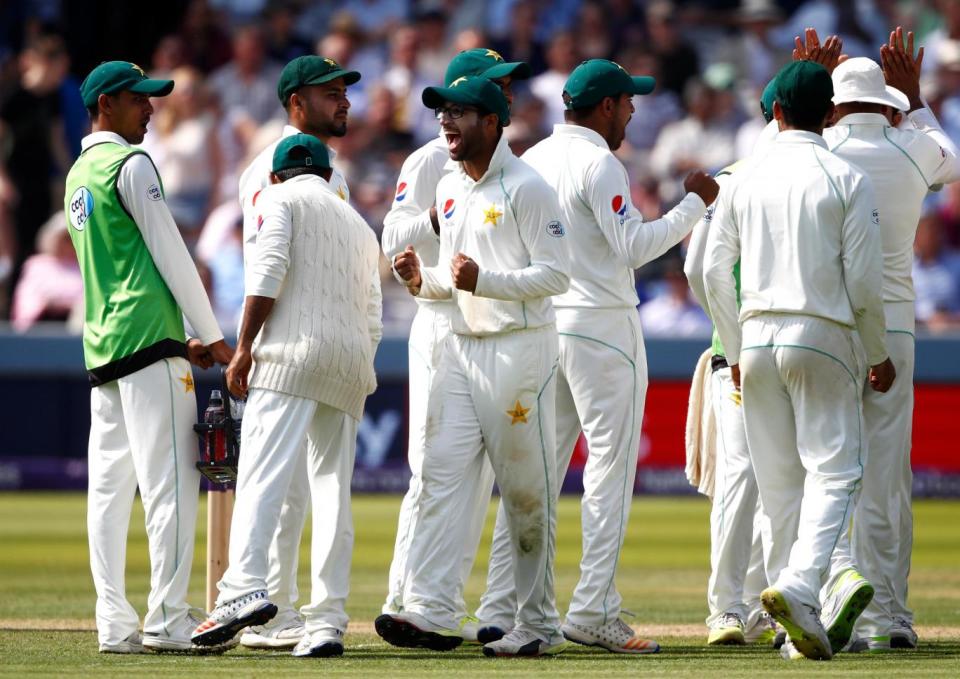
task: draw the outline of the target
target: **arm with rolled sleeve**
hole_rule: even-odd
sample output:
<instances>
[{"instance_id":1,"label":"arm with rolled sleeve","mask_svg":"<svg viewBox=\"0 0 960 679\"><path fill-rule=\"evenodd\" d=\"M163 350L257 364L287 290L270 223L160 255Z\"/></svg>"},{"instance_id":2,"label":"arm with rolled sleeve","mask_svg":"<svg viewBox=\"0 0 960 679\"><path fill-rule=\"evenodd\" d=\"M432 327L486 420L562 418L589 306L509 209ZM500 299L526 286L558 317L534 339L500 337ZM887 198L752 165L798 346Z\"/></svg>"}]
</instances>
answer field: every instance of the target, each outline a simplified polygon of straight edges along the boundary
<instances>
[{"instance_id":1,"label":"arm with rolled sleeve","mask_svg":"<svg viewBox=\"0 0 960 679\"><path fill-rule=\"evenodd\" d=\"M406 159L400 173L399 182L407 184L406 195L402 201L395 200L384 220L384 226L382 234L382 248L386 256L391 260L409 244L417 248L424 242L436 242L439 236L435 233L429 212L435 201L437 185L443 173L443 165L433 162L429 152L425 148L422 152L416 152Z\"/></svg>"},{"instance_id":2,"label":"arm with rolled sleeve","mask_svg":"<svg viewBox=\"0 0 960 679\"><path fill-rule=\"evenodd\" d=\"M555 221L562 228L559 205L555 192L540 177L525 182L511 198L508 209L513 209L522 241L529 255L529 264L520 270L496 271L481 267L474 292L476 296L509 301L518 301L548 297L566 292L569 287L569 252L565 237L561 235L551 235L548 225Z\"/></svg>"},{"instance_id":3,"label":"arm with rolled sleeve","mask_svg":"<svg viewBox=\"0 0 960 679\"><path fill-rule=\"evenodd\" d=\"M867 355L869 365L873 366L883 362L888 356L885 340L885 318L881 294L882 286L882 269L881 238L878 219L874 217L875 196L872 184L867 177L863 177L854 184L848 203L841 233L841 254L844 284L853 313L856 326Z\"/></svg>"},{"instance_id":4,"label":"arm with rolled sleeve","mask_svg":"<svg viewBox=\"0 0 960 679\"><path fill-rule=\"evenodd\" d=\"M740 257L741 249L739 230L733 214L729 208L728 198L723 191L716 203L716 208L706 241L703 281L707 304L705 308L714 322L725 352L727 362L731 365L738 364L741 345L741 328L739 322L736 283L733 273L734 267Z\"/></svg>"},{"instance_id":5,"label":"arm with rolled sleeve","mask_svg":"<svg viewBox=\"0 0 960 679\"><path fill-rule=\"evenodd\" d=\"M117 180L117 188L121 201L138 227L153 261L179 307L203 344L208 345L223 339L223 335L216 320L198 272L165 201L157 191L160 185L160 180L152 162L147 155L139 153L131 156L122 167Z\"/></svg>"},{"instance_id":6,"label":"arm with rolled sleeve","mask_svg":"<svg viewBox=\"0 0 960 679\"><path fill-rule=\"evenodd\" d=\"M650 222L644 222L643 217L632 203L628 178L625 168L612 154L606 154L588 170L584 182L585 197L606 240L623 264L631 268L638 268L658 257L682 240L705 214L707 207L697 194L689 193L671 210L661 218ZM617 195L622 196L626 203L627 209L623 218L612 209L611 199Z\"/></svg>"},{"instance_id":7,"label":"arm with rolled sleeve","mask_svg":"<svg viewBox=\"0 0 960 679\"><path fill-rule=\"evenodd\" d=\"M290 263L290 247L292 236L292 214L289 205L278 199L271 192L264 192L259 199L262 203L260 215L263 219L257 239L256 253L252 261L247 283L246 296L268 297L274 299L278 297Z\"/></svg>"}]
</instances>

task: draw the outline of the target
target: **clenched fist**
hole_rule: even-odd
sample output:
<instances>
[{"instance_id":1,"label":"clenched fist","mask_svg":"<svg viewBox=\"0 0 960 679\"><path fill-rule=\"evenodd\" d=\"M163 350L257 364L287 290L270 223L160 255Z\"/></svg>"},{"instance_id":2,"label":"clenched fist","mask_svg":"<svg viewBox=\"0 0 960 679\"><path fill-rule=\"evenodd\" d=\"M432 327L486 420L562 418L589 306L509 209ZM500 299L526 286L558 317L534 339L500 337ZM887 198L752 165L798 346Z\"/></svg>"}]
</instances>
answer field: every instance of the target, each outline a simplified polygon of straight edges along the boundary
<instances>
[{"instance_id":1,"label":"clenched fist","mask_svg":"<svg viewBox=\"0 0 960 679\"><path fill-rule=\"evenodd\" d=\"M458 289L471 292L475 292L479 273L479 268L476 262L469 257L462 253L457 253L451 261L451 276L454 287Z\"/></svg>"},{"instance_id":2,"label":"clenched fist","mask_svg":"<svg viewBox=\"0 0 960 679\"><path fill-rule=\"evenodd\" d=\"M414 294L418 291L421 285L420 264L413 245L408 245L404 251L396 255L393 262L393 267L396 272L404 281L407 287Z\"/></svg>"},{"instance_id":3,"label":"clenched fist","mask_svg":"<svg viewBox=\"0 0 960 679\"><path fill-rule=\"evenodd\" d=\"M705 205L709 206L716 198L719 192L719 185L711 176L701 171L693 171L686 176L684 182L684 190L689 193L696 193L703 201Z\"/></svg>"}]
</instances>

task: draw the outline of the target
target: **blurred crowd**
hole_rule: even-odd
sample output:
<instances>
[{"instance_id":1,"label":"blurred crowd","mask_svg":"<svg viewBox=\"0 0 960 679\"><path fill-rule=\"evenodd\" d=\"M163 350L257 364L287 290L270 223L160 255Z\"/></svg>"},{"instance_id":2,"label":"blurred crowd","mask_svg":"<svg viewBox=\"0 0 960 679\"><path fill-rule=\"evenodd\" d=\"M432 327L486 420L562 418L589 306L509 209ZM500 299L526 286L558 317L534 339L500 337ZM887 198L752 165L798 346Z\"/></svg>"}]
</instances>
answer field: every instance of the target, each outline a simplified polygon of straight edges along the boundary
<instances>
[{"instance_id":1,"label":"blurred crowd","mask_svg":"<svg viewBox=\"0 0 960 679\"><path fill-rule=\"evenodd\" d=\"M154 101L156 110L144 145L160 171L167 201L196 260L225 332L233 333L242 299L241 215L237 198L238 176L254 155L279 136L285 118L275 90L280 70L286 61L309 52L327 56L364 75L348 92L351 105L347 136L332 141L355 207L378 233L393 199L400 166L409 152L437 135L438 123L419 100L423 87L441 82L448 61L463 48L492 47L508 61L528 61L535 77L514 85L515 101L507 137L518 156L563 120L561 92L568 73L584 58L615 59L631 73L656 76L656 92L634 99L636 111L619 154L631 174L633 200L646 219L656 219L680 199L682 176L693 167L716 171L748 153L763 124L757 103L763 86L790 57L794 38L808 26L842 37L845 54L875 58L891 27L899 24L914 30L925 47L923 94L952 138L960 145L960 0L370 0L195 0L171 4L173 30L152 40L145 68L151 76L175 79L173 95ZM90 126L77 91L86 70L100 60L134 58L114 50L108 40L94 45L96 60L81 64L64 25L68 3L55 0L0 2L0 305L0 312L22 331L39 320L64 320L79 330L80 278L62 210L64 179ZM929 197L916 239L914 272L918 325L933 331L960 328L960 182ZM677 336L709 333L710 322L691 298L683 275L683 245L637 272L641 320L646 335ZM412 301L384 268L384 317L387 332L404 333L415 310Z\"/></svg>"}]
</instances>

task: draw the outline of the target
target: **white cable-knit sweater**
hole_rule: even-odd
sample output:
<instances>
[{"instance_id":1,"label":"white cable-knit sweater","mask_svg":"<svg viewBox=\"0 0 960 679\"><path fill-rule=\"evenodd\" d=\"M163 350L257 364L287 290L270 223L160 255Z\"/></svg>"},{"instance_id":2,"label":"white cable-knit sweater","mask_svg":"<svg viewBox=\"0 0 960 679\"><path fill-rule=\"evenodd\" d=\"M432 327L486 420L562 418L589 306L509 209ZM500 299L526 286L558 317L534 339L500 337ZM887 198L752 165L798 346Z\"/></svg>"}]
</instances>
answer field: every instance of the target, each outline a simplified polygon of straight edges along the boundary
<instances>
[{"instance_id":1,"label":"white cable-knit sweater","mask_svg":"<svg viewBox=\"0 0 960 679\"><path fill-rule=\"evenodd\" d=\"M249 386L315 399L361 419L365 398L377 387L372 360L382 333L380 284L378 268L379 246L373 231L350 205L339 198L319 176L304 175L267 188L258 199L260 230L245 294L275 298L276 303L253 345L255 368Z\"/></svg>"}]
</instances>

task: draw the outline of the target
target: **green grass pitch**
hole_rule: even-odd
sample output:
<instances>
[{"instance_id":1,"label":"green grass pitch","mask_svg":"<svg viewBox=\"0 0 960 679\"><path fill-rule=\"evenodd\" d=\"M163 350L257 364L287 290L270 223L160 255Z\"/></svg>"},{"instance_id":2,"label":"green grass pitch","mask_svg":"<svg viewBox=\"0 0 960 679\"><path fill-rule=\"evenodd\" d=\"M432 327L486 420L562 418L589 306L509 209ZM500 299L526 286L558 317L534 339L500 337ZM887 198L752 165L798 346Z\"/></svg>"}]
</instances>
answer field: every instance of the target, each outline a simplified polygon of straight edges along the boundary
<instances>
[{"instance_id":1,"label":"green grass pitch","mask_svg":"<svg viewBox=\"0 0 960 679\"><path fill-rule=\"evenodd\" d=\"M708 572L708 502L702 498L636 498L617 580L626 607L637 615L629 621L664 647L656 656L624 657L575 645L558 657L530 660L486 659L474 645L446 654L392 648L378 640L370 625L383 600L400 496L355 496L356 544L348 609L353 625L346 638L346 655L339 659L296 659L282 653L233 651L221 657L98 655L92 625L94 597L87 559L84 494L59 493L0 493L0 629L0 675L97 676L280 676L311 673L363 676L520 676L542 674L577 677L642 673L646 676L743 676L769 672L831 676L960 676L960 502L918 501L915 506L916 537L910 595L922 636L920 649L881 655L841 656L831 663L786 662L766 646L708 648L704 646L705 589ZM558 605L563 613L576 579L580 549L578 503L567 496L560 503L556 574ZM128 548L127 589L129 600L143 614L148 586L148 566L142 511L137 503ZM197 606L203 601L205 522L200 518L190 601ZM467 594L470 605L475 604L482 589L493 514L492 510ZM299 583L304 598L309 595L309 539L304 539Z\"/></svg>"}]
</instances>

